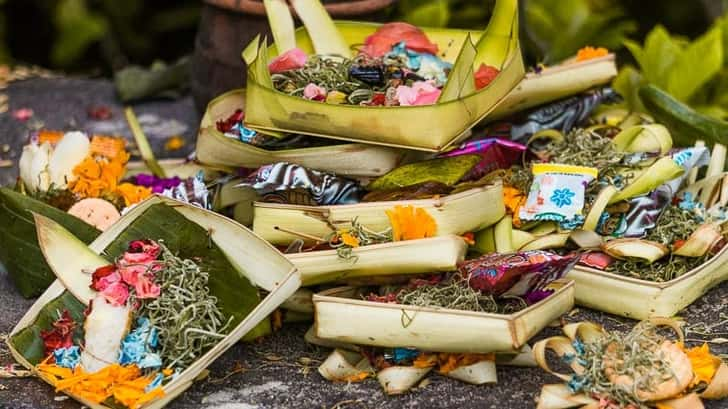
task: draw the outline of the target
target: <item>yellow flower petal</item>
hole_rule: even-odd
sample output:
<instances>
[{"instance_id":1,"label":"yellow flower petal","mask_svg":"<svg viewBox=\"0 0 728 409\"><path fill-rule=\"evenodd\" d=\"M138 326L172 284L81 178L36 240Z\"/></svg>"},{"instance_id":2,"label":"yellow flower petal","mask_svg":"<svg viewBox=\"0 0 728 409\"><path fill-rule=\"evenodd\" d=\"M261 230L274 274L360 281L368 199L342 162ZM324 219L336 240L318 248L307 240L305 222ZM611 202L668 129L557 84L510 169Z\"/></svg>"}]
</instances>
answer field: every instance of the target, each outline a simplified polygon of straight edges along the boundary
<instances>
[{"instance_id":1,"label":"yellow flower petal","mask_svg":"<svg viewBox=\"0 0 728 409\"><path fill-rule=\"evenodd\" d=\"M359 247L360 243L358 239L349 233L342 233L340 236L341 240L344 244L349 246L352 247Z\"/></svg>"},{"instance_id":2,"label":"yellow flower petal","mask_svg":"<svg viewBox=\"0 0 728 409\"><path fill-rule=\"evenodd\" d=\"M695 375L691 386L698 385L701 381L707 384L711 382L721 363L721 359L711 354L709 347L706 342L701 346L684 350L691 363L694 374Z\"/></svg>"},{"instance_id":3,"label":"yellow flower petal","mask_svg":"<svg viewBox=\"0 0 728 409\"><path fill-rule=\"evenodd\" d=\"M393 241L420 239L420 238L433 237L436 235L437 226L435 221L429 213L425 209L419 208L414 208L412 205L404 206L397 205L392 209L385 211L392 227Z\"/></svg>"}]
</instances>

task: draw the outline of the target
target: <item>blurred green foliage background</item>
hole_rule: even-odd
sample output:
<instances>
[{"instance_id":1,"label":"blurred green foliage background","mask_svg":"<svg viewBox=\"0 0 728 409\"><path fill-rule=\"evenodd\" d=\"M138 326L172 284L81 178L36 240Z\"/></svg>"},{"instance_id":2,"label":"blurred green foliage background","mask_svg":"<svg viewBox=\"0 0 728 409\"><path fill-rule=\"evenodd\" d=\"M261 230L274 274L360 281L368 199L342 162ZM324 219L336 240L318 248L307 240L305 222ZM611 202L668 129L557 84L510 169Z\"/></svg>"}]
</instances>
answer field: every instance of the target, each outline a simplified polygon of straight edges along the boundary
<instances>
[{"instance_id":1,"label":"blurred green foliage background","mask_svg":"<svg viewBox=\"0 0 728 409\"><path fill-rule=\"evenodd\" d=\"M0 0L0 63L17 62L35 64L67 71L106 75L130 63L145 65L159 59L169 61L191 52L202 5L200 0ZM673 35L694 37L705 31L711 23L726 7L725 0L686 1L679 0L521 0L524 46L528 61L552 63L571 55L583 45L605 46L613 50L620 49L626 37L640 42L657 23L664 25ZM468 28L485 27L494 0L401 0L387 12L390 20L404 20L421 26L444 26Z\"/></svg>"}]
</instances>

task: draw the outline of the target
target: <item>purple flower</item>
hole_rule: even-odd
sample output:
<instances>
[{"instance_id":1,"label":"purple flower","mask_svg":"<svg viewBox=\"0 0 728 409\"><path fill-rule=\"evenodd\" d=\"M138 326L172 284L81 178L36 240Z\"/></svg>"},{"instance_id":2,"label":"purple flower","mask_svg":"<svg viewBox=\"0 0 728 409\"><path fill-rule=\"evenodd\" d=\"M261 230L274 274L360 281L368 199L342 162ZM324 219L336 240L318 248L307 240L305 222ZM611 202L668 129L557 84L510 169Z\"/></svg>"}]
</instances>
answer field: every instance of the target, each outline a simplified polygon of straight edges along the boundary
<instances>
[{"instance_id":1,"label":"purple flower","mask_svg":"<svg viewBox=\"0 0 728 409\"><path fill-rule=\"evenodd\" d=\"M165 190L178 186L182 181L179 177L165 178L159 178L153 175L149 174L139 174L134 177L134 183L146 187L150 187L154 193L161 193Z\"/></svg>"}]
</instances>

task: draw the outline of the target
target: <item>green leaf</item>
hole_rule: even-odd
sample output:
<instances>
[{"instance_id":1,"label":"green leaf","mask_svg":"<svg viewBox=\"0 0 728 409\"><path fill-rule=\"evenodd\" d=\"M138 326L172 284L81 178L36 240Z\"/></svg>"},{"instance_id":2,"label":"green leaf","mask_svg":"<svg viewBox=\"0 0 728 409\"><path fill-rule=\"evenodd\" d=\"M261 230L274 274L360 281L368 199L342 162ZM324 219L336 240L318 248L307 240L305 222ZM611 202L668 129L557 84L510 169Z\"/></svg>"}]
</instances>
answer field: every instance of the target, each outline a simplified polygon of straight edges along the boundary
<instances>
[{"instance_id":1,"label":"green leaf","mask_svg":"<svg viewBox=\"0 0 728 409\"><path fill-rule=\"evenodd\" d=\"M451 70L447 81L437 102L442 103L449 101L456 100L475 92L475 86L474 69L473 67L477 52L469 34L468 34L457 58Z\"/></svg>"},{"instance_id":2,"label":"green leaf","mask_svg":"<svg viewBox=\"0 0 728 409\"><path fill-rule=\"evenodd\" d=\"M639 98L638 91L643 82L643 77L632 65L625 65L619 72L612 83L612 87L624 98L624 102L628 110L643 112L644 108Z\"/></svg>"},{"instance_id":3,"label":"green leaf","mask_svg":"<svg viewBox=\"0 0 728 409\"><path fill-rule=\"evenodd\" d=\"M246 277L238 273L219 247L209 239L207 231L165 204L157 204L151 206L138 218L131 223L102 253L110 261L124 253L130 241L145 238L164 241L165 245L176 253L179 257L200 260L199 265L205 271L209 272L209 286L211 294L217 297L220 309L227 316L234 316L232 328L244 319L261 301L258 291ZM270 324L268 320L264 320L258 327L245 337L251 339L268 332Z\"/></svg>"},{"instance_id":4,"label":"green leaf","mask_svg":"<svg viewBox=\"0 0 728 409\"><path fill-rule=\"evenodd\" d=\"M697 39L686 47L671 67L665 84L667 91L680 101L688 101L693 94L719 72L723 63L722 31L720 27L716 27Z\"/></svg>"},{"instance_id":5,"label":"green leaf","mask_svg":"<svg viewBox=\"0 0 728 409\"><path fill-rule=\"evenodd\" d=\"M530 0L525 10L526 30L531 40L538 45L544 55L546 63L554 63L572 56L581 48L588 45L607 47L614 50L620 48L627 35L636 30L636 25L632 20L623 20L624 14L621 8L611 7L607 9L598 9L588 0Z\"/></svg>"},{"instance_id":6,"label":"green leaf","mask_svg":"<svg viewBox=\"0 0 728 409\"><path fill-rule=\"evenodd\" d=\"M666 29L662 26L658 25L647 35L643 51L644 51L643 61L640 64L643 72L648 81L660 85L665 83L669 76L668 71L678 59L681 53L680 47L670 36Z\"/></svg>"},{"instance_id":7,"label":"green leaf","mask_svg":"<svg viewBox=\"0 0 728 409\"><path fill-rule=\"evenodd\" d=\"M84 313L86 306L75 298L70 292L64 291L61 295L51 301L43 307L34 321L25 328L12 336L10 341L15 349L33 365L40 363L45 357L45 349L43 341L40 335L40 331L49 329L63 311L68 310L74 321L78 323L82 323L84 319Z\"/></svg>"},{"instance_id":8,"label":"green leaf","mask_svg":"<svg viewBox=\"0 0 728 409\"><path fill-rule=\"evenodd\" d=\"M403 16L403 20L414 25L424 27L446 27L450 19L450 11L447 0L432 0L424 3L410 10Z\"/></svg>"},{"instance_id":9,"label":"green leaf","mask_svg":"<svg viewBox=\"0 0 728 409\"><path fill-rule=\"evenodd\" d=\"M81 56L90 45L100 40L109 31L109 24L104 16L89 12L85 0L61 0L57 5L54 22L59 35L53 45L51 58L54 64L61 66L66 66Z\"/></svg>"},{"instance_id":10,"label":"green leaf","mask_svg":"<svg viewBox=\"0 0 728 409\"><path fill-rule=\"evenodd\" d=\"M46 263L38 244L35 226L31 212L39 213L59 223L85 243L90 243L100 234L98 230L77 218L44 203L4 187L0 187L0 244L0 260L7 269L10 277L22 295L27 298L37 296L47 288L54 280L55 276Z\"/></svg>"}]
</instances>

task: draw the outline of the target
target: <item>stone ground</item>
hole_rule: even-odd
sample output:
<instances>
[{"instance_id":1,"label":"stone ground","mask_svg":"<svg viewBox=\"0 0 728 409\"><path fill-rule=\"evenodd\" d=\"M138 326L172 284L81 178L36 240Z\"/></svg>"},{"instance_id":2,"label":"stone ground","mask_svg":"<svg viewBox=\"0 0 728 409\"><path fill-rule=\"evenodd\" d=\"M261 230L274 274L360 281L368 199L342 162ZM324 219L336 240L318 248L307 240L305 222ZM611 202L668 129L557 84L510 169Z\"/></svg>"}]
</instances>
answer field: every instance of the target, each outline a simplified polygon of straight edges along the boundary
<instances>
[{"instance_id":1,"label":"stone ground","mask_svg":"<svg viewBox=\"0 0 728 409\"><path fill-rule=\"evenodd\" d=\"M429 384L408 394L394 397L385 396L376 381L369 380L359 384L332 384L324 380L316 371L315 361L325 358L327 351L306 344L302 337L309 324L295 324L257 343L236 345L213 364L207 378L198 382L168 406L177 409L208 408L212 409L305 408L344 409L421 407L432 408L488 408L509 409L532 408L541 385L559 381L536 368L499 367L497 385L473 386L436 375L430 377ZM43 121L48 128L114 130L118 133L127 134L120 105L116 101L111 84L103 80L69 79L35 79L12 84L7 91L10 98L10 113L0 114L0 146L8 144L9 152L0 149L0 160L7 159L17 162L28 127ZM199 117L190 98L174 101L155 101L134 106L138 116L147 115L142 121L159 156L184 156L192 147ZM0 408L36 409L47 408L65 409L80 408L76 402L54 393L51 387L36 379L0 379ZM710 335L690 335L694 342L728 337L728 323L723 322L722 313L728 303L728 284L723 283L680 314L691 326L702 324L715 326ZM0 272L0 334L7 334L34 301L25 300L16 292L4 271ZM577 307L564 319L571 322L586 319L594 320L612 329L629 329L635 322ZM102 123L88 119L87 108L103 104L112 108L114 115L111 120ZM178 133L187 139L188 145L180 151L166 152L163 147L166 137ZM0 168L0 184L12 184L17 174L16 166ZM34 117L28 122L23 123L13 117L12 111L26 107L34 109ZM3 343L0 347L0 365L10 364L12 359ZM728 344L713 344L712 348L719 353L728 354ZM536 339L556 334L558 328L546 328ZM707 408L727 408L728 402L708 402ZM300 362L315 362L305 366Z\"/></svg>"}]
</instances>

